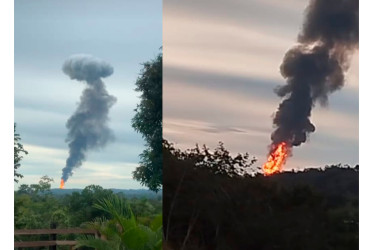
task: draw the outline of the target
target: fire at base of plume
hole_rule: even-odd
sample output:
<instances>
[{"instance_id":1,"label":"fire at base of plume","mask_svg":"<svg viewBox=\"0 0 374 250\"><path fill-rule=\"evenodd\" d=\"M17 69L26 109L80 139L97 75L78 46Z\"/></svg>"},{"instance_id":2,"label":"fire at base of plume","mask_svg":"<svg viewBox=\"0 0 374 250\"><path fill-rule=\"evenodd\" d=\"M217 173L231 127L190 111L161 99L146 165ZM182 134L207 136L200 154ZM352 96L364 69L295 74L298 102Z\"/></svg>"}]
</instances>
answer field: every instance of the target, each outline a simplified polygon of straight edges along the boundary
<instances>
[{"instance_id":1,"label":"fire at base of plume","mask_svg":"<svg viewBox=\"0 0 374 250\"><path fill-rule=\"evenodd\" d=\"M282 168L286 161L288 156L290 155L290 147L284 142L279 143L281 144L275 145L274 145L268 157L267 161L263 166L264 175L268 176L276 173L281 172Z\"/></svg>"},{"instance_id":2,"label":"fire at base of plume","mask_svg":"<svg viewBox=\"0 0 374 250\"><path fill-rule=\"evenodd\" d=\"M62 187L72 174L73 169L80 167L86 158L86 151L104 147L108 142L114 139L114 135L108 125L109 116L108 118L109 109L113 106L116 101L115 96L109 95L101 78L110 76L113 72L113 67L100 59L87 55L74 55L65 61L63 68L63 72L73 79L80 81L84 81L87 85L81 96L79 104L75 113L71 116L67 122L68 133L66 141L69 147L69 155L66 161L66 165L62 171Z\"/></svg>"},{"instance_id":3,"label":"fire at base of plume","mask_svg":"<svg viewBox=\"0 0 374 250\"><path fill-rule=\"evenodd\" d=\"M284 142L291 146L298 146L305 142L310 134L316 130L310 119L312 109L318 101L322 106L327 104L329 94L343 87L345 81L344 76L349 67L349 59L352 52L358 48L359 34L359 0L311 0L306 10L306 16L302 30L298 37L298 44L287 52L281 65L280 70L287 83L276 90L277 95L283 98L274 117L273 122L276 128L271 135L272 145L277 147ZM270 162L278 162L272 148L269 155L268 163L265 163L264 172L271 171L266 169L272 169L280 172L282 164L266 165Z\"/></svg>"}]
</instances>

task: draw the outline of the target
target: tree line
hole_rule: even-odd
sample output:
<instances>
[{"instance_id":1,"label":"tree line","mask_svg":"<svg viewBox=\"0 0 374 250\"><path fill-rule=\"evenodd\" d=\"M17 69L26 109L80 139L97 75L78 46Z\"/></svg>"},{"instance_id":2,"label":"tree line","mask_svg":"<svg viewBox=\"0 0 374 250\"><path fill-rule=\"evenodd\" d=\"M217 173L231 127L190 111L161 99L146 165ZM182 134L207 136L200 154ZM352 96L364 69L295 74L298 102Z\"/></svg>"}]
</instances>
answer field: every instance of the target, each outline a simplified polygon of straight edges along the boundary
<instances>
[{"instance_id":1,"label":"tree line","mask_svg":"<svg viewBox=\"0 0 374 250\"><path fill-rule=\"evenodd\" d=\"M137 237L143 234L144 244L148 244L148 237L155 244L161 244L162 238L161 228L162 226L162 201L160 196L153 199L138 197L128 198L122 193L114 194L112 190L103 188L98 185L90 185L86 187L80 192L73 192L72 194L60 195L53 195L50 189L53 179L47 176L43 176L38 183L29 185L23 184L14 193L14 225L15 229L38 229L55 227L59 228L86 227L96 229L104 236L106 240L101 240L86 238L78 238L81 246L87 245L98 244L96 249L105 249L100 247L104 243L101 241L108 241L108 244L112 244L120 246L128 244L136 244L130 242ZM130 216L135 231L118 240L118 235L121 231L108 230L116 220L121 220ZM48 240L48 235L40 236L16 236L15 241L26 240ZM71 240L75 240L77 236L71 235L66 236L62 235L59 239ZM147 228L154 228L154 235L148 235L149 231ZM136 245L128 249L143 249Z\"/></svg>"},{"instance_id":2,"label":"tree line","mask_svg":"<svg viewBox=\"0 0 374 250\"><path fill-rule=\"evenodd\" d=\"M344 166L340 164L328 166L318 169L307 169L298 172L290 171L271 176L264 176L255 165L255 160L245 155L231 156L221 143L214 151L198 147L185 151L179 150L165 140L163 146L164 177L163 188L163 211L164 249L256 249L260 250L281 249L322 249L358 249L358 185L359 167Z\"/></svg>"}]
</instances>

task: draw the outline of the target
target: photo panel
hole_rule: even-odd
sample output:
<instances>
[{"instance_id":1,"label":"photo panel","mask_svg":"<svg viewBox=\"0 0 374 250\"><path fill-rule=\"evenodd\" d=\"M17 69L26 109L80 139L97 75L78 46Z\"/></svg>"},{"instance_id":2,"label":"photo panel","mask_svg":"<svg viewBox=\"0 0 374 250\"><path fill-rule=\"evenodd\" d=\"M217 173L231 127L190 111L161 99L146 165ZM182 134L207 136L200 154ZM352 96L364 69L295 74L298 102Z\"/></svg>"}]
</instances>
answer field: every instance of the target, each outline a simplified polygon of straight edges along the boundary
<instances>
[{"instance_id":1,"label":"photo panel","mask_svg":"<svg viewBox=\"0 0 374 250\"><path fill-rule=\"evenodd\" d=\"M14 7L14 247L18 249L146 249L162 249L162 22L162 1L83 0L79 1L15 0Z\"/></svg>"},{"instance_id":2,"label":"photo panel","mask_svg":"<svg viewBox=\"0 0 374 250\"><path fill-rule=\"evenodd\" d=\"M165 0L163 18L163 46L165 55L163 77L163 151L164 162L163 195L164 249L358 249L358 142L358 44L359 40L358 21L358 0L339 1L311 0L296 1L254 0L212 1L181 1Z\"/></svg>"}]
</instances>

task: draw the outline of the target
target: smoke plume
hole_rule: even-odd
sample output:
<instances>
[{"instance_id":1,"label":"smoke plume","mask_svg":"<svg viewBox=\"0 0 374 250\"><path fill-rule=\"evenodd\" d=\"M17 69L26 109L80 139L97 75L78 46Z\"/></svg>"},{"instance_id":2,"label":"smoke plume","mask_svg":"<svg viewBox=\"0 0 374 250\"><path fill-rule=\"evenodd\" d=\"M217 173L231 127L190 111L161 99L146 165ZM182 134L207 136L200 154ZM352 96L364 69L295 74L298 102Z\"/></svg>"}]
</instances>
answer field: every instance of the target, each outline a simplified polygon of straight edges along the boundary
<instances>
[{"instance_id":1,"label":"smoke plume","mask_svg":"<svg viewBox=\"0 0 374 250\"><path fill-rule=\"evenodd\" d=\"M286 142L290 147L299 145L305 142L309 134L315 131L315 126L310 122L311 111L317 101L322 105L326 105L330 93L340 89L344 85L345 77L345 73L349 66L349 58L354 49L358 48L359 34L359 12L358 8L359 4L359 0L311 0L306 10L306 15L302 30L298 37L298 44L287 52L280 67L281 74L286 80L287 84L276 89L276 95L286 98L280 104L272 122L276 128L271 136L272 142L271 148L282 142Z\"/></svg>"},{"instance_id":2,"label":"smoke plume","mask_svg":"<svg viewBox=\"0 0 374 250\"><path fill-rule=\"evenodd\" d=\"M66 141L69 147L69 155L66 161L66 165L63 169L62 178L65 182L72 174L72 170L80 166L85 159L85 155L87 150L103 148L109 140L114 139L114 135L107 125L108 119L108 114L110 107L117 101L114 96L109 95L101 78L110 76L113 72L113 67L107 63L97 58L87 55L74 55L65 61L62 70L66 74L72 79L86 82L87 86L80 97L80 102L75 113L71 116L67 122L68 133Z\"/></svg>"}]
</instances>

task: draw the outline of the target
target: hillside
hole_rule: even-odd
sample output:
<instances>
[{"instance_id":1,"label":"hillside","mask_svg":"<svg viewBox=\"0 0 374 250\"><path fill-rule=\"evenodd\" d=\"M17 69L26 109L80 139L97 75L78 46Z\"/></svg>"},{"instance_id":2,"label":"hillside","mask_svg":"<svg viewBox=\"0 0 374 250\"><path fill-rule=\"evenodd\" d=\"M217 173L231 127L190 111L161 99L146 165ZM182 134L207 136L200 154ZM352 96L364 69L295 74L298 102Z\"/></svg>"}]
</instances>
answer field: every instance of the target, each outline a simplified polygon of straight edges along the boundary
<instances>
[{"instance_id":1,"label":"hillside","mask_svg":"<svg viewBox=\"0 0 374 250\"><path fill-rule=\"evenodd\" d=\"M349 168L338 165L328 167L324 169L306 169L302 172L286 172L266 177L260 174L253 176L230 176L221 171L218 175L208 162L195 166L200 153L185 155L164 146L164 179L163 193L165 249L255 249L259 250L282 249L324 250L333 249L358 249L358 201L359 167ZM213 162L228 156L216 154L217 158L212 158Z\"/></svg>"}]
</instances>

